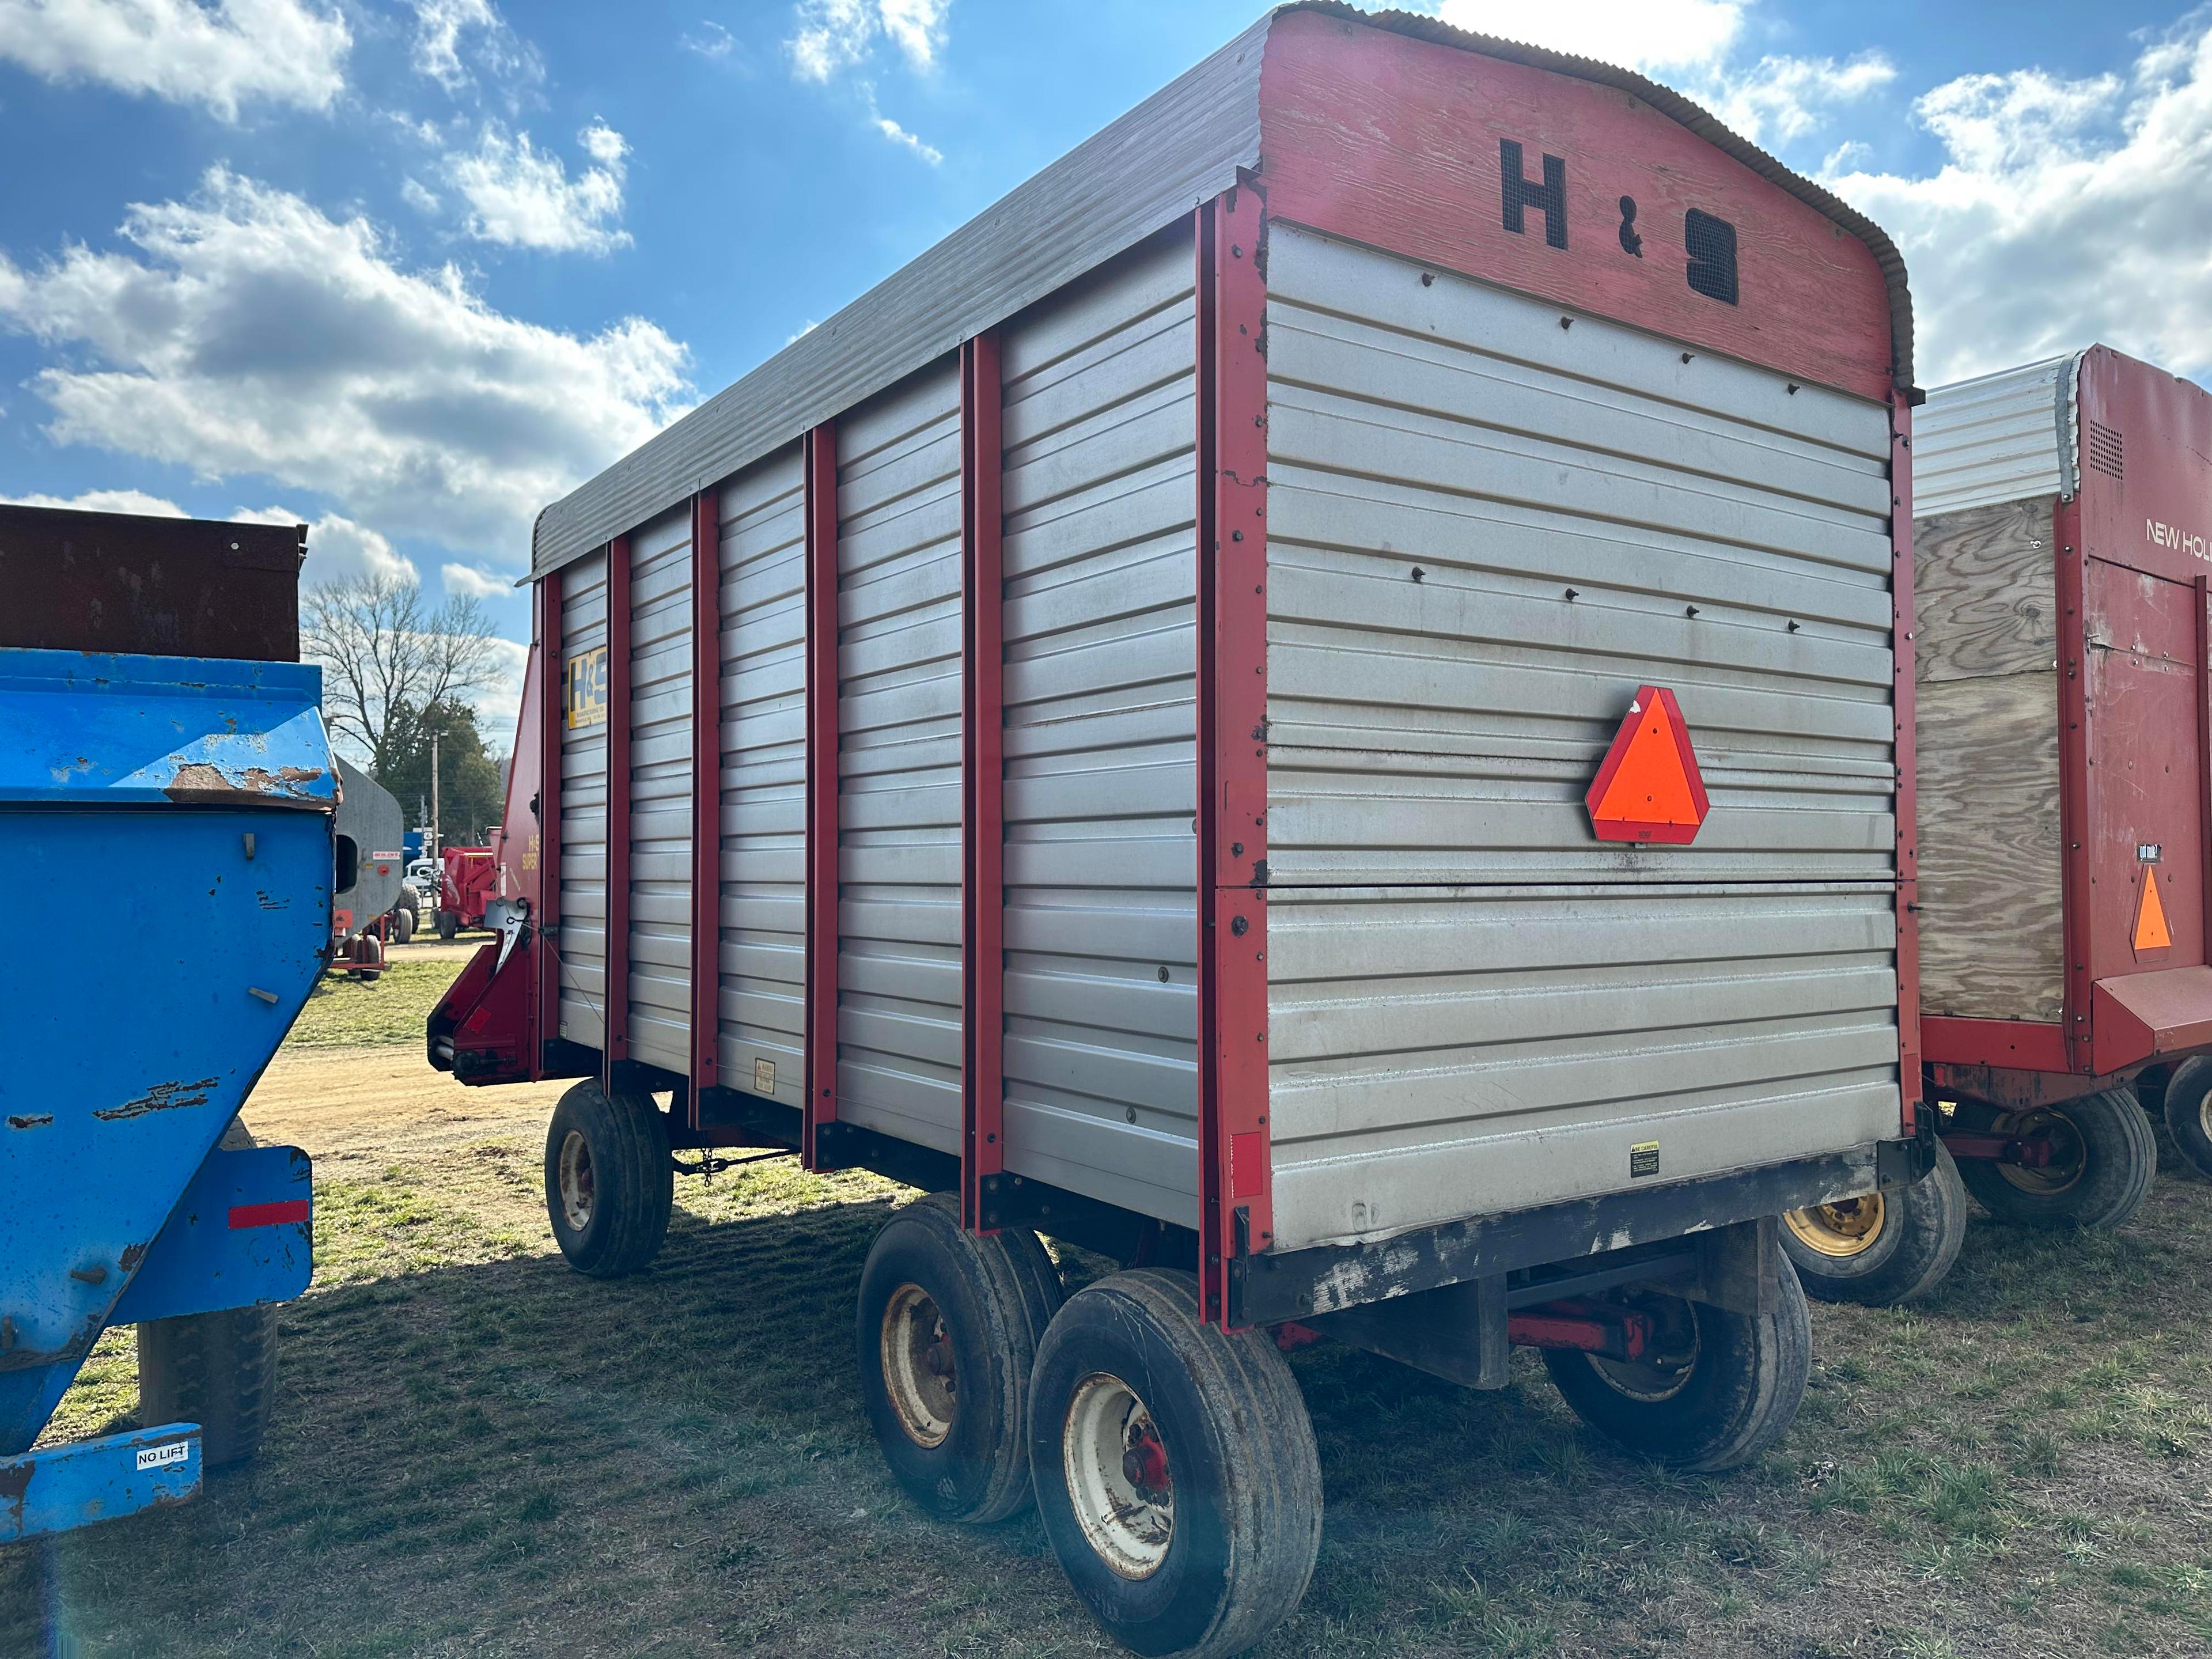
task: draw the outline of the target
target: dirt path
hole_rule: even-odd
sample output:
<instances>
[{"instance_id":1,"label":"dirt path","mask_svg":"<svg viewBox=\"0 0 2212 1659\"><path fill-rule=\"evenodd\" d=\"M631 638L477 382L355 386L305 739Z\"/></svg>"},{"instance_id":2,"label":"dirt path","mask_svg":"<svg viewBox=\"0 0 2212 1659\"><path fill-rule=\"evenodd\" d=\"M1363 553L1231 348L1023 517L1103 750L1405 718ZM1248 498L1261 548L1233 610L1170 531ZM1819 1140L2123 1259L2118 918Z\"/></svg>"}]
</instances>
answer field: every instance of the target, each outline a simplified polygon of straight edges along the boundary
<instances>
[{"instance_id":1,"label":"dirt path","mask_svg":"<svg viewBox=\"0 0 2212 1659\"><path fill-rule=\"evenodd\" d=\"M429 1067L416 1045L313 1048L279 1054L246 1102L243 1118L259 1140L299 1146L320 1162L374 1161L400 1153L418 1154L462 1146L509 1133L540 1134L566 1081L470 1090Z\"/></svg>"}]
</instances>

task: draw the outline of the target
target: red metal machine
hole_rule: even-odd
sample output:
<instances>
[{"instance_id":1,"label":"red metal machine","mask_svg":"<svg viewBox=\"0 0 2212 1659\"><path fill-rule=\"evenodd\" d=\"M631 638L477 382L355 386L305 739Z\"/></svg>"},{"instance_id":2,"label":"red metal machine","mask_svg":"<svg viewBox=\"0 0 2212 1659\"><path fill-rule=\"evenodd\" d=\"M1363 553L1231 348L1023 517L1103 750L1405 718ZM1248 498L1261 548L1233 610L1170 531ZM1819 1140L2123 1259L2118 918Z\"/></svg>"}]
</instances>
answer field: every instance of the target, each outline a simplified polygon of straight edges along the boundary
<instances>
[{"instance_id":1,"label":"red metal machine","mask_svg":"<svg viewBox=\"0 0 2212 1659\"><path fill-rule=\"evenodd\" d=\"M484 927L486 906L501 894L501 831L493 831L490 847L448 847L441 850L441 895L435 926L441 939L453 939L460 930Z\"/></svg>"},{"instance_id":2,"label":"red metal machine","mask_svg":"<svg viewBox=\"0 0 2212 1659\"><path fill-rule=\"evenodd\" d=\"M2163 1108L2181 1150L2212 1173L2212 654L2208 653L2207 583L2212 550L2212 392L2101 346L1934 391L1917 426L1914 475L1917 625L1922 1042L1945 1148L1962 1184L2000 1218L2034 1225L2117 1228L2135 1213L2152 1184L2157 1151L2142 1107ZM1877 1199L1792 1218L1793 1252L1809 1289L1867 1298L1868 1264L1894 1231Z\"/></svg>"}]
</instances>

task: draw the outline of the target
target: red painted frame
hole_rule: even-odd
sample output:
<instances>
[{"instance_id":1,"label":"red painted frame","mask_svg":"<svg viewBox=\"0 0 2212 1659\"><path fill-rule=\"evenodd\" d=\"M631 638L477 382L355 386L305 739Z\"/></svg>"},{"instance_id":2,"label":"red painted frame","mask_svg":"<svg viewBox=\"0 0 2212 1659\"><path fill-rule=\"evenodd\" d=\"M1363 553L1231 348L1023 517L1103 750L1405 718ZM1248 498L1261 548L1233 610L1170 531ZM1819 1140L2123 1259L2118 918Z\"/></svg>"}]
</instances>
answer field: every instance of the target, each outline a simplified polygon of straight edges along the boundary
<instances>
[{"instance_id":1,"label":"red painted frame","mask_svg":"<svg viewBox=\"0 0 2212 1659\"><path fill-rule=\"evenodd\" d=\"M1710 811L1710 803L1681 708L1670 689L1641 684L1586 794L1584 806L1591 816L1593 833L1599 841L1681 845L1692 843ZM1623 820L1600 821L1595 815L1632 746L1644 709L1657 701L1668 722L1697 811L1697 823L1686 825Z\"/></svg>"},{"instance_id":2,"label":"red painted frame","mask_svg":"<svg viewBox=\"0 0 2212 1659\"><path fill-rule=\"evenodd\" d=\"M966 343L961 352L963 565L963 1117L962 1200L963 1225L980 1233L997 1231L981 1227L983 1181L1003 1171L1004 1027L1003 457L1001 354L995 330Z\"/></svg>"},{"instance_id":3,"label":"red painted frame","mask_svg":"<svg viewBox=\"0 0 2212 1659\"><path fill-rule=\"evenodd\" d=\"M562 587L567 574L563 569L543 576L536 585L540 683L540 781L538 810L538 899L535 920L538 934L535 1028L532 1034L531 1068L535 1078L546 1074L545 1042L559 1030L560 957L557 945L561 917L562 762L568 720Z\"/></svg>"},{"instance_id":4,"label":"red painted frame","mask_svg":"<svg viewBox=\"0 0 2212 1659\"><path fill-rule=\"evenodd\" d=\"M609 1088L612 1088L611 1066L628 1060L629 988L630 953L632 813L632 549L629 535L615 537L607 548L605 574L608 708L605 732L605 917L603 989L605 1029L603 1068Z\"/></svg>"},{"instance_id":5,"label":"red painted frame","mask_svg":"<svg viewBox=\"0 0 2212 1659\"><path fill-rule=\"evenodd\" d=\"M805 1168L817 1168L817 1129L837 1118L837 1068L839 842L838 507L836 423L825 422L807 433L804 443L806 639L806 795L805 1097L802 1155Z\"/></svg>"},{"instance_id":6,"label":"red painted frame","mask_svg":"<svg viewBox=\"0 0 2212 1659\"><path fill-rule=\"evenodd\" d=\"M1226 1325L1231 1261L1272 1244L1272 1155L1268 1127L1267 930L1266 570L1267 363L1265 356L1264 197L1247 182L1203 205L1197 213L1197 763L1199 931L1199 1116L1201 1317Z\"/></svg>"},{"instance_id":7,"label":"red painted frame","mask_svg":"<svg viewBox=\"0 0 2212 1659\"><path fill-rule=\"evenodd\" d=\"M700 1122L699 1091L719 1085L721 801L721 611L720 491L709 489L695 496L692 517L691 720L692 744L690 1006L690 1121L695 1129Z\"/></svg>"},{"instance_id":8,"label":"red painted frame","mask_svg":"<svg viewBox=\"0 0 2212 1659\"><path fill-rule=\"evenodd\" d=\"M1902 1133L1915 1133L1923 1086L1920 996L1917 826L1917 665L1914 544L1911 511L1911 410L1905 396L1893 392L1890 398L1893 507L1893 641L1897 888L1895 908Z\"/></svg>"}]
</instances>

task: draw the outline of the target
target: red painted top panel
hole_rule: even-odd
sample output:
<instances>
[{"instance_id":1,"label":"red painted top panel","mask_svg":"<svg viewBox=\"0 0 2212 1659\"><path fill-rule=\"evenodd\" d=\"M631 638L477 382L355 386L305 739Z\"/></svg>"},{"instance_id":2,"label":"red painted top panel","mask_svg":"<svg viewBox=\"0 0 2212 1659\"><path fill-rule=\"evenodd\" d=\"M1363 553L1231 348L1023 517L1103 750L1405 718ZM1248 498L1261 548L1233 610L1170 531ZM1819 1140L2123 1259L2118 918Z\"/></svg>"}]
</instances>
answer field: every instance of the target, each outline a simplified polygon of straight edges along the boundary
<instances>
[{"instance_id":1,"label":"red painted top panel","mask_svg":"<svg viewBox=\"0 0 2212 1659\"><path fill-rule=\"evenodd\" d=\"M2080 370L2081 490L2083 534L2091 556L2185 584L2212 572L2212 392L2100 345L2087 352Z\"/></svg>"},{"instance_id":2,"label":"red painted top panel","mask_svg":"<svg viewBox=\"0 0 2212 1659\"><path fill-rule=\"evenodd\" d=\"M1261 80L1261 171L1271 215L1877 400L1889 396L1892 354L1887 288L1867 246L1823 215L1625 91L1316 13L1279 15L1268 35ZM1508 146L1518 146L1520 188L1507 187ZM1702 252L1692 286L1692 230Z\"/></svg>"}]
</instances>

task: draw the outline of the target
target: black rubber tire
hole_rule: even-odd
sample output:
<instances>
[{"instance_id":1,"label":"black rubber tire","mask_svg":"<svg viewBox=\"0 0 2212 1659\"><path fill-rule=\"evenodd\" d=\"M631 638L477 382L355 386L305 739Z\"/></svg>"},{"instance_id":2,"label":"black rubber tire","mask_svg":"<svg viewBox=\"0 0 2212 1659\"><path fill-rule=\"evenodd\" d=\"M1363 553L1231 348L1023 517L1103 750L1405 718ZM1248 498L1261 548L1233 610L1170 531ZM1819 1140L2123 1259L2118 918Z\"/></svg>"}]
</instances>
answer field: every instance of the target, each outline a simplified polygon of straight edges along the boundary
<instances>
[{"instance_id":1,"label":"black rubber tire","mask_svg":"<svg viewBox=\"0 0 2212 1659\"><path fill-rule=\"evenodd\" d=\"M403 906L397 906L391 914L390 921L393 943L404 946L410 942L416 927L416 914L412 909Z\"/></svg>"},{"instance_id":2,"label":"black rubber tire","mask_svg":"<svg viewBox=\"0 0 2212 1659\"><path fill-rule=\"evenodd\" d=\"M1062 1303L1059 1273L1033 1232L1016 1227L984 1238L963 1231L957 1195L937 1194L896 1212L877 1233L864 1268L858 1297L855 1337L863 1405L893 1474L920 1508L938 1519L977 1524L1000 1521L1021 1510L1030 1500L1027 1433L1027 1395L1038 1343ZM912 1285L934 1305L951 1363L949 1427L933 1446L926 1431L910 1431L892 1398L887 1318L895 1299Z\"/></svg>"},{"instance_id":3,"label":"black rubber tire","mask_svg":"<svg viewBox=\"0 0 2212 1659\"><path fill-rule=\"evenodd\" d=\"M1321 1471L1311 1424L1296 1382L1276 1346L1263 1330L1226 1334L1200 1322L1195 1278L1188 1273L1147 1268L1115 1274L1069 1297L1041 1343L1031 1390L1029 1456L1046 1536L1080 1598L1109 1636L1140 1655L1206 1659L1243 1652L1297 1609L1316 1561L1322 1522ZM1134 1388L1158 1430L1172 1483L1174 1514L1164 1559L1145 1577L1123 1577L1089 1543L1071 1498L1062 1441L1079 1384L1103 1372Z\"/></svg>"},{"instance_id":4,"label":"black rubber tire","mask_svg":"<svg viewBox=\"0 0 2212 1659\"><path fill-rule=\"evenodd\" d=\"M1780 1440L1798 1412L1809 1374L1811 1337L1806 1297L1787 1256L1778 1252L1776 1306L1766 1316L1748 1316L1668 1297L1674 1316L1695 1321L1696 1352L1680 1386L1661 1398L1643 1398L1618 1388L1592 1356L1576 1351L1547 1350L1543 1355L1547 1370L1568 1405L1589 1425L1628 1450L1691 1472L1719 1472L1748 1462Z\"/></svg>"},{"instance_id":5,"label":"black rubber tire","mask_svg":"<svg viewBox=\"0 0 2212 1659\"><path fill-rule=\"evenodd\" d=\"M385 959L381 943L374 934L363 933L355 940L353 957L357 966L356 976L364 983L374 983L380 978Z\"/></svg>"},{"instance_id":6,"label":"black rubber tire","mask_svg":"<svg viewBox=\"0 0 2212 1659\"><path fill-rule=\"evenodd\" d=\"M396 911L404 913L408 918L410 930L420 924L420 899L413 888L403 882L398 898L394 907Z\"/></svg>"},{"instance_id":7,"label":"black rubber tire","mask_svg":"<svg viewBox=\"0 0 2212 1659\"><path fill-rule=\"evenodd\" d=\"M201 1426L203 1466L212 1470L232 1467L253 1458L263 1443L275 1404L278 1342L276 1307L265 1305L143 1322L137 1331L140 1424L146 1428L184 1420ZM240 1150L256 1144L242 1125L234 1121L220 1143L225 1150Z\"/></svg>"},{"instance_id":8,"label":"black rubber tire","mask_svg":"<svg viewBox=\"0 0 2212 1659\"><path fill-rule=\"evenodd\" d=\"M610 1097L595 1079L572 1086L557 1103L549 1129L544 1164L545 1201L556 1242L571 1267L587 1276L611 1279L638 1272L655 1258L665 1237L672 1203L673 1170L665 1121L650 1095L627 1092ZM572 1222L562 1198L562 1153L573 1133L588 1164L590 1191L580 1222Z\"/></svg>"},{"instance_id":9,"label":"black rubber tire","mask_svg":"<svg viewBox=\"0 0 2212 1659\"><path fill-rule=\"evenodd\" d=\"M2043 1109L2064 1121L2078 1139L2084 1157L2081 1172L2071 1185L2052 1194L2033 1193L2015 1185L1992 1160L1961 1159L1960 1174L1968 1190L1996 1218L2014 1224L2045 1228L2118 1229L2131 1218L2147 1198L2156 1172L2156 1142L2151 1125L2131 1092L2123 1085ZM2006 1133L2014 1121L1983 1109L1967 1115L1988 1121L1990 1133Z\"/></svg>"},{"instance_id":10,"label":"black rubber tire","mask_svg":"<svg viewBox=\"0 0 2212 1659\"><path fill-rule=\"evenodd\" d=\"M1826 1254L1793 1232L1787 1218L1779 1231L1783 1246L1808 1296L1830 1302L1854 1302L1872 1306L1898 1305L1926 1294L1944 1279L1956 1261L1965 1235L1967 1195L1953 1155L1938 1141L1933 1168L1911 1187L1885 1194L1876 1231L1858 1254L1844 1257Z\"/></svg>"},{"instance_id":11,"label":"black rubber tire","mask_svg":"<svg viewBox=\"0 0 2212 1659\"><path fill-rule=\"evenodd\" d=\"M2212 1179L2212 1056L2199 1055L2186 1060L2174 1069L2166 1085L2162 1105L2167 1127L2181 1154L2202 1174Z\"/></svg>"},{"instance_id":12,"label":"black rubber tire","mask_svg":"<svg viewBox=\"0 0 2212 1659\"><path fill-rule=\"evenodd\" d=\"M435 920L436 933L442 940L451 941L456 938L459 929L459 918L454 913L441 908L438 911Z\"/></svg>"}]
</instances>

